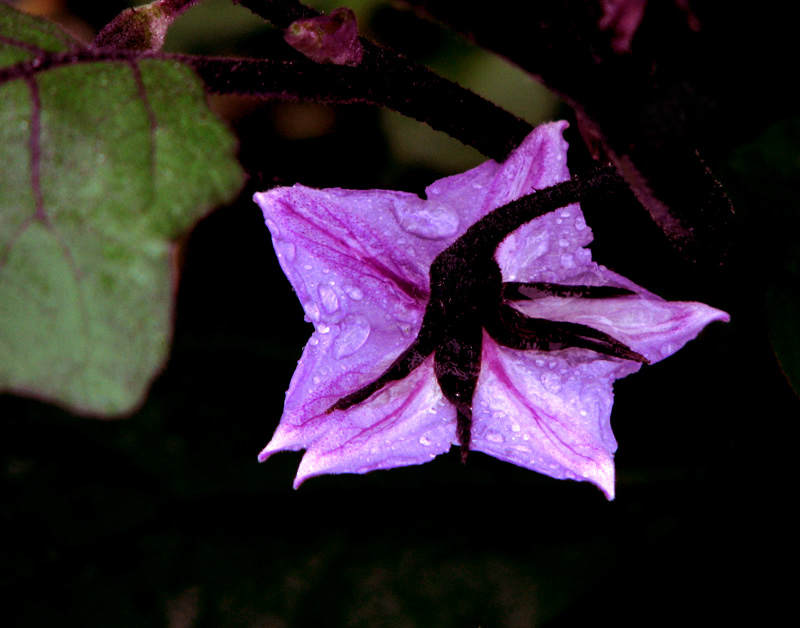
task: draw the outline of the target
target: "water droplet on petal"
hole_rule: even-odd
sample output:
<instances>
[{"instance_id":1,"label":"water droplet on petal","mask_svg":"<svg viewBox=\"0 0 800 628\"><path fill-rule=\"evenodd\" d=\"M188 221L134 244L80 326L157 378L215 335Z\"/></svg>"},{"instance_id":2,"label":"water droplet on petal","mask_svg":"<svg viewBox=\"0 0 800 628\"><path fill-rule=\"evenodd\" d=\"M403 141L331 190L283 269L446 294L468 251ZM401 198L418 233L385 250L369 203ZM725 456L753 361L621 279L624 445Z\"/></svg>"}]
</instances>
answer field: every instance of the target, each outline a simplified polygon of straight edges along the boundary
<instances>
[{"instance_id":1,"label":"water droplet on petal","mask_svg":"<svg viewBox=\"0 0 800 628\"><path fill-rule=\"evenodd\" d=\"M351 299L358 301L363 299L364 294L359 288L351 286L347 286L343 288L345 292Z\"/></svg>"},{"instance_id":2,"label":"water droplet on petal","mask_svg":"<svg viewBox=\"0 0 800 628\"><path fill-rule=\"evenodd\" d=\"M288 262L292 262L294 260L296 253L296 248L293 243L285 242L277 242L277 240L274 244L278 257L284 257Z\"/></svg>"},{"instance_id":3,"label":"water droplet on petal","mask_svg":"<svg viewBox=\"0 0 800 628\"><path fill-rule=\"evenodd\" d=\"M567 239L563 239L563 238L559 240L559 245L561 248L565 248L569 246L569 242Z\"/></svg>"},{"instance_id":4,"label":"water droplet on petal","mask_svg":"<svg viewBox=\"0 0 800 628\"><path fill-rule=\"evenodd\" d=\"M331 329L329 325L323 322L320 322L316 324L316 331L320 334L325 334L329 333Z\"/></svg>"},{"instance_id":5,"label":"water droplet on petal","mask_svg":"<svg viewBox=\"0 0 800 628\"><path fill-rule=\"evenodd\" d=\"M541 380L546 390L553 393L558 393L561 389L561 377L557 373L551 372L547 372L541 375Z\"/></svg>"},{"instance_id":6,"label":"water droplet on petal","mask_svg":"<svg viewBox=\"0 0 800 628\"><path fill-rule=\"evenodd\" d=\"M521 428L520 425L515 423L515 424L512 425L512 431L515 432L520 432Z\"/></svg>"},{"instance_id":7,"label":"water droplet on petal","mask_svg":"<svg viewBox=\"0 0 800 628\"><path fill-rule=\"evenodd\" d=\"M426 239L441 239L456 234L459 227L459 219L457 213L452 209L444 205L435 205L431 202L421 203L395 202L394 207L395 215L401 227L408 232Z\"/></svg>"},{"instance_id":8,"label":"water droplet on petal","mask_svg":"<svg viewBox=\"0 0 800 628\"><path fill-rule=\"evenodd\" d=\"M364 345L370 333L370 325L368 321L365 317L358 315L349 315L343 321L340 333L336 338L333 344L333 354L336 359L341 359L352 355Z\"/></svg>"},{"instance_id":9,"label":"water droplet on petal","mask_svg":"<svg viewBox=\"0 0 800 628\"><path fill-rule=\"evenodd\" d=\"M282 234L277 224L271 219L267 218L265 221L266 225L271 233L273 238L280 238Z\"/></svg>"},{"instance_id":10,"label":"water droplet on petal","mask_svg":"<svg viewBox=\"0 0 800 628\"><path fill-rule=\"evenodd\" d=\"M581 231L585 229L587 225L583 216L579 216L575 219L574 224L575 228L577 231Z\"/></svg>"},{"instance_id":11,"label":"water droplet on petal","mask_svg":"<svg viewBox=\"0 0 800 628\"><path fill-rule=\"evenodd\" d=\"M501 434L494 432L490 432L490 433L486 435L486 439L492 442L496 443L500 443L504 442L504 438Z\"/></svg>"},{"instance_id":12,"label":"water droplet on petal","mask_svg":"<svg viewBox=\"0 0 800 628\"><path fill-rule=\"evenodd\" d=\"M671 355L677 351L677 346L673 343L666 343L660 347L660 351L662 355L666 357Z\"/></svg>"},{"instance_id":13,"label":"water droplet on petal","mask_svg":"<svg viewBox=\"0 0 800 628\"><path fill-rule=\"evenodd\" d=\"M562 254L560 260L561 266L565 269L572 269L576 267L576 264L573 255L569 254Z\"/></svg>"},{"instance_id":14,"label":"water droplet on petal","mask_svg":"<svg viewBox=\"0 0 800 628\"><path fill-rule=\"evenodd\" d=\"M323 284L321 284L318 289L320 298L322 305L326 312L333 313L337 311L339 307L339 300L335 292L331 286Z\"/></svg>"},{"instance_id":15,"label":"water droplet on petal","mask_svg":"<svg viewBox=\"0 0 800 628\"><path fill-rule=\"evenodd\" d=\"M421 436L423 437L420 437L419 442L420 444L426 447L430 446L432 444L430 439L425 436Z\"/></svg>"},{"instance_id":16,"label":"water droplet on petal","mask_svg":"<svg viewBox=\"0 0 800 628\"><path fill-rule=\"evenodd\" d=\"M311 302L304 305L304 310L310 321L315 323L321 321L321 313L319 308L315 303Z\"/></svg>"}]
</instances>

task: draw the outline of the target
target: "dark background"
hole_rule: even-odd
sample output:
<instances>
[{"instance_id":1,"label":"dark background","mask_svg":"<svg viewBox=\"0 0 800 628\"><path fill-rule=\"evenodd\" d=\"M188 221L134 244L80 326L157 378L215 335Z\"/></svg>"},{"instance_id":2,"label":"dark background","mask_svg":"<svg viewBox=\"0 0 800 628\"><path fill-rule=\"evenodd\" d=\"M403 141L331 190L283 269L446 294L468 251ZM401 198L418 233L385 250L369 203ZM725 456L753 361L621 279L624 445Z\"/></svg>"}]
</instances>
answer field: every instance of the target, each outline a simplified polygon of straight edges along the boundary
<instances>
[{"instance_id":1,"label":"dark background","mask_svg":"<svg viewBox=\"0 0 800 628\"><path fill-rule=\"evenodd\" d=\"M782 115L715 156L711 167L726 187L737 211L734 252L722 272L701 273L682 260L640 207L586 206L587 221L595 232L594 259L669 299L702 300L732 313L731 324L714 324L675 356L617 383L612 423L619 442L617 500L609 503L593 485L551 479L475 453L463 467L456 451L418 467L312 479L296 492L290 487L301 454L283 453L258 466L256 457L278 423L285 389L311 329L278 265L259 209L249 200L253 192L278 183L419 191L435 179L480 162L481 157L423 129L423 157L410 157L394 122L374 107L255 102L244 99L214 100L241 137L241 159L252 177L240 200L209 215L180 246L182 267L172 356L142 408L128 419L107 421L81 418L34 400L0 396L1 584L4 590L3 624L17 626L302 627L306 626L491 627L772 625L793 601L792 573L796 557L794 514L798 402L772 351L781 329L795 329L796 298L785 287L797 278L797 193L800 164L800 123ZM359 15L363 31L459 78L478 53L439 28L391 5L370 4ZM221 13L216 29L235 32L229 39L191 23L172 34L173 45L185 51L258 55L274 33L244 20ZM573 115L569 108L513 77L483 94L498 102L514 79L540 103L521 113L531 122ZM106 2L103 16L93 3L71 2L65 7L95 30L126 4ZM573 123L570 160L585 160ZM777 350L791 357L793 334Z\"/></svg>"}]
</instances>

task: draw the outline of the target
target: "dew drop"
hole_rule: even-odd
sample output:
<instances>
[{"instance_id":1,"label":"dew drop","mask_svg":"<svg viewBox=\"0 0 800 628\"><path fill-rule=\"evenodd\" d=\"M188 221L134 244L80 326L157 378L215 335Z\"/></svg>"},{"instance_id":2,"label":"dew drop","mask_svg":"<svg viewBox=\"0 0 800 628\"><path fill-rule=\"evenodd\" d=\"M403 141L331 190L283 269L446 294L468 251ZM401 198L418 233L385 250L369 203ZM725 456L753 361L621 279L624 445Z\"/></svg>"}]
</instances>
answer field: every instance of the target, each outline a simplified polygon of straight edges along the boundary
<instances>
[{"instance_id":1,"label":"dew drop","mask_svg":"<svg viewBox=\"0 0 800 628\"><path fill-rule=\"evenodd\" d=\"M486 439L492 442L496 443L500 443L504 442L504 438L501 434L494 432L490 432L492 433L487 434Z\"/></svg>"},{"instance_id":2,"label":"dew drop","mask_svg":"<svg viewBox=\"0 0 800 628\"><path fill-rule=\"evenodd\" d=\"M322 305L326 312L333 313L339 309L339 300L335 292L331 286L323 284L321 284L318 289L319 294Z\"/></svg>"},{"instance_id":3,"label":"dew drop","mask_svg":"<svg viewBox=\"0 0 800 628\"><path fill-rule=\"evenodd\" d=\"M519 424L513 424L512 427L512 431L515 432L520 432L521 428Z\"/></svg>"},{"instance_id":4,"label":"dew drop","mask_svg":"<svg viewBox=\"0 0 800 628\"><path fill-rule=\"evenodd\" d=\"M362 291L359 288L351 286L347 286L343 288L345 292L351 299L358 301L362 300L364 295Z\"/></svg>"},{"instance_id":5,"label":"dew drop","mask_svg":"<svg viewBox=\"0 0 800 628\"><path fill-rule=\"evenodd\" d=\"M316 331L320 334L325 334L329 333L331 328L328 324L322 322L318 322L316 326Z\"/></svg>"},{"instance_id":6,"label":"dew drop","mask_svg":"<svg viewBox=\"0 0 800 628\"><path fill-rule=\"evenodd\" d=\"M282 234L280 229L276 223L268 217L265 221L266 225L272 234L273 238L279 239Z\"/></svg>"},{"instance_id":7,"label":"dew drop","mask_svg":"<svg viewBox=\"0 0 800 628\"><path fill-rule=\"evenodd\" d=\"M312 346L316 346L318 344L319 340L315 335L312 335L312 336L309 340L308 344Z\"/></svg>"},{"instance_id":8,"label":"dew drop","mask_svg":"<svg viewBox=\"0 0 800 628\"><path fill-rule=\"evenodd\" d=\"M554 393L558 393L561 389L561 377L557 373L551 372L545 372L541 377L541 381L547 391Z\"/></svg>"},{"instance_id":9,"label":"dew drop","mask_svg":"<svg viewBox=\"0 0 800 628\"><path fill-rule=\"evenodd\" d=\"M561 248L565 248L569 246L569 242L567 239L563 239L563 238L559 240L559 245Z\"/></svg>"},{"instance_id":10,"label":"dew drop","mask_svg":"<svg viewBox=\"0 0 800 628\"><path fill-rule=\"evenodd\" d=\"M277 253L279 257L285 258L288 262L292 262L295 258L296 252L296 248L293 243L285 242L275 242L275 248Z\"/></svg>"},{"instance_id":11,"label":"dew drop","mask_svg":"<svg viewBox=\"0 0 800 628\"><path fill-rule=\"evenodd\" d=\"M573 255L569 254L562 254L560 260L561 266L565 269L572 269L576 267L576 264Z\"/></svg>"},{"instance_id":12,"label":"dew drop","mask_svg":"<svg viewBox=\"0 0 800 628\"><path fill-rule=\"evenodd\" d=\"M310 321L316 323L321 320L321 313L319 307L315 303L311 302L304 305L304 310Z\"/></svg>"},{"instance_id":13,"label":"dew drop","mask_svg":"<svg viewBox=\"0 0 800 628\"><path fill-rule=\"evenodd\" d=\"M459 219L455 210L443 205L437 206L430 202L422 204L418 203L396 202L394 206L395 215L402 229L408 232L426 239L439 239L454 235L458 231Z\"/></svg>"},{"instance_id":14,"label":"dew drop","mask_svg":"<svg viewBox=\"0 0 800 628\"><path fill-rule=\"evenodd\" d=\"M420 444L426 447L430 446L432 444L430 439L425 436L421 436L423 437L420 437L419 442Z\"/></svg>"},{"instance_id":15,"label":"dew drop","mask_svg":"<svg viewBox=\"0 0 800 628\"><path fill-rule=\"evenodd\" d=\"M336 338L333 344L333 354L336 359L341 359L352 355L364 345L370 333L370 326L368 321L365 317L358 315L349 315L343 320L340 333Z\"/></svg>"},{"instance_id":16,"label":"dew drop","mask_svg":"<svg viewBox=\"0 0 800 628\"><path fill-rule=\"evenodd\" d=\"M585 229L587 225L583 216L579 216L575 219L574 224L574 226L577 231L581 231Z\"/></svg>"}]
</instances>

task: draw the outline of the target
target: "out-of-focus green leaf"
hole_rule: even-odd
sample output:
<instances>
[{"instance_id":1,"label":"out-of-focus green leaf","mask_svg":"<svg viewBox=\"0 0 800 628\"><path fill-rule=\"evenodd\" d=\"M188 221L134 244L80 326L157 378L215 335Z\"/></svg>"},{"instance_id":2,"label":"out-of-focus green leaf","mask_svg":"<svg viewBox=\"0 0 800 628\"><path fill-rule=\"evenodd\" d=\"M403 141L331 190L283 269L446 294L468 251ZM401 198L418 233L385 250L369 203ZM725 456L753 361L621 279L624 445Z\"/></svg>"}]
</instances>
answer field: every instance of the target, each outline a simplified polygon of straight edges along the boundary
<instances>
[{"instance_id":1,"label":"out-of-focus green leaf","mask_svg":"<svg viewBox=\"0 0 800 628\"><path fill-rule=\"evenodd\" d=\"M0 3L0 283L0 390L36 396L87 414L113 415L130 411L142 400L149 384L166 360L170 340L176 275L172 262L173 242L211 208L233 197L244 177L234 157L235 139L207 108L201 84L191 71L175 61L150 60L96 61L47 66L48 55L78 48L78 44L51 23L19 13Z\"/></svg>"},{"instance_id":2,"label":"out-of-focus green leaf","mask_svg":"<svg viewBox=\"0 0 800 628\"><path fill-rule=\"evenodd\" d=\"M795 391L800 395L800 245L796 236L800 230L800 118L796 117L774 124L754 140L738 149L724 166L730 171L726 183L733 193L735 206L744 209L748 218L761 226L751 236L753 240L750 246L755 262L764 264L765 300L766 318L772 347L783 371Z\"/></svg>"}]
</instances>

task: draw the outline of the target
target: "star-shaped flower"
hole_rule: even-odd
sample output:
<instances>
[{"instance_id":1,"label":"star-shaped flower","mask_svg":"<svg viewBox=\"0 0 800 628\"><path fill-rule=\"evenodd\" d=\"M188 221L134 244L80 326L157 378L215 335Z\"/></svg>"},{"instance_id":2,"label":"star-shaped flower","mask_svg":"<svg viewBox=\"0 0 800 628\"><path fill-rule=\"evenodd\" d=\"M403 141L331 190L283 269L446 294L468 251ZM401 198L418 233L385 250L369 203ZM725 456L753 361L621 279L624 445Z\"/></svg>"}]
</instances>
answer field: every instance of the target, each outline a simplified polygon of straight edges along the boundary
<instances>
[{"instance_id":1,"label":"star-shaped flower","mask_svg":"<svg viewBox=\"0 0 800 628\"><path fill-rule=\"evenodd\" d=\"M431 294L431 264L473 224L499 206L569 178L562 122L540 126L501 164L490 161L467 172L437 181L426 189L426 200L409 193L381 190L310 189L299 185L256 194L282 267L316 329L305 348L289 388L280 425L259 458L262 462L277 451L306 449L295 480L295 488L309 477L329 473L357 473L427 462L456 444L465 445L452 395L442 392L434 366L440 355L424 351L402 379L384 382L361 401L341 404L380 378L399 356L406 355L417 339ZM500 323L478 327L479 373L471 401L471 425L465 439L469 448L553 477L592 481L613 499L615 439L610 426L613 381L639 370L642 361L656 362L674 353L711 321L729 319L725 313L700 303L667 302L591 260L587 246L593 237L577 204L538 217L508 236L494 254L504 282ZM514 348L521 343L503 338L518 320L550 325L552 320L590 332L584 344L543 343L548 351ZM613 349L582 348L612 343ZM445 341L434 351L446 353Z\"/></svg>"}]
</instances>

